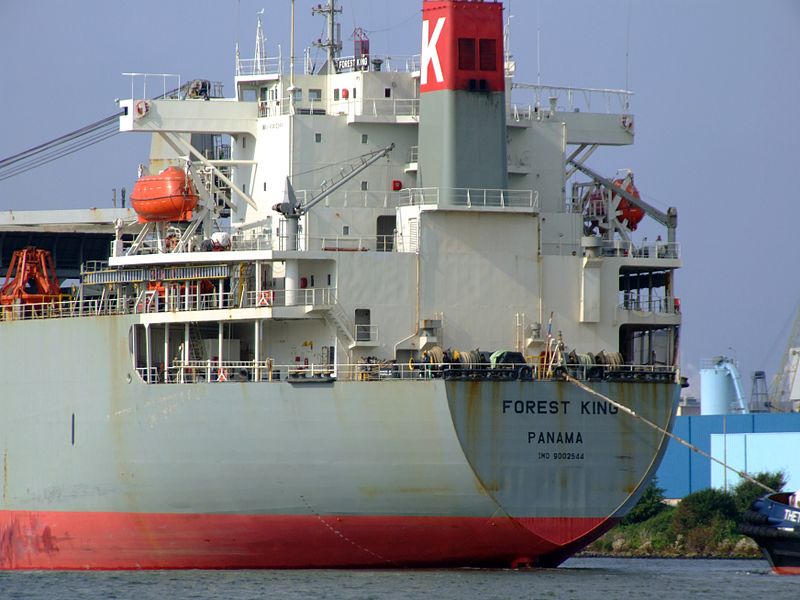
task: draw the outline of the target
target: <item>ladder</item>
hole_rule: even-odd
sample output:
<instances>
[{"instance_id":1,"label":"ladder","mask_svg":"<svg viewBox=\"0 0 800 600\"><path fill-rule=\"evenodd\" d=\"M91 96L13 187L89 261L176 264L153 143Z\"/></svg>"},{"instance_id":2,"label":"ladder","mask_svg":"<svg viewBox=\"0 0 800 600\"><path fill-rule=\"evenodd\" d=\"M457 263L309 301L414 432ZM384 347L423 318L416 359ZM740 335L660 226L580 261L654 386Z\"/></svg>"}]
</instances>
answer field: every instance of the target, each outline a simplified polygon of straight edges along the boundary
<instances>
[{"instance_id":1,"label":"ladder","mask_svg":"<svg viewBox=\"0 0 800 600\"><path fill-rule=\"evenodd\" d=\"M350 321L339 303L335 301L324 310L325 320L335 329L338 339L345 343L351 348L356 345L356 340L353 333L354 329L354 325Z\"/></svg>"},{"instance_id":2,"label":"ladder","mask_svg":"<svg viewBox=\"0 0 800 600\"><path fill-rule=\"evenodd\" d=\"M251 265L243 262L239 264L238 272L233 276L234 282L235 296L231 300L231 306L237 305L241 309L244 305L245 295L247 291L247 283L251 269L250 270Z\"/></svg>"},{"instance_id":3,"label":"ladder","mask_svg":"<svg viewBox=\"0 0 800 600\"><path fill-rule=\"evenodd\" d=\"M202 337L197 323L191 322L189 325L190 347L190 360L193 362L203 362L207 359Z\"/></svg>"}]
</instances>

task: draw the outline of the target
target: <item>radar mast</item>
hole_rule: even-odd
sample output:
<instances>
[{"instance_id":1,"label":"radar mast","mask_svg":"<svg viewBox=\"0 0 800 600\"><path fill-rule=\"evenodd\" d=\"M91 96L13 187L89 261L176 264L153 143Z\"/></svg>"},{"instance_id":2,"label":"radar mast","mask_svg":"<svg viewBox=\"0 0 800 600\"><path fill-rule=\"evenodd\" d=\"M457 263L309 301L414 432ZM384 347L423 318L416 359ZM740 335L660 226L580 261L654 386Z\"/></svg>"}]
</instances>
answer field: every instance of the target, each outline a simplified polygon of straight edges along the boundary
<instances>
[{"instance_id":1,"label":"radar mast","mask_svg":"<svg viewBox=\"0 0 800 600\"><path fill-rule=\"evenodd\" d=\"M328 73L335 72L334 60L339 57L342 48L340 24L336 23L336 13L342 14L342 8L336 8L336 0L328 0L328 4L324 6L320 4L312 8L312 15L322 14L326 15L327 19L328 38L326 41L318 40L314 43L314 47L325 48L327 53Z\"/></svg>"}]
</instances>

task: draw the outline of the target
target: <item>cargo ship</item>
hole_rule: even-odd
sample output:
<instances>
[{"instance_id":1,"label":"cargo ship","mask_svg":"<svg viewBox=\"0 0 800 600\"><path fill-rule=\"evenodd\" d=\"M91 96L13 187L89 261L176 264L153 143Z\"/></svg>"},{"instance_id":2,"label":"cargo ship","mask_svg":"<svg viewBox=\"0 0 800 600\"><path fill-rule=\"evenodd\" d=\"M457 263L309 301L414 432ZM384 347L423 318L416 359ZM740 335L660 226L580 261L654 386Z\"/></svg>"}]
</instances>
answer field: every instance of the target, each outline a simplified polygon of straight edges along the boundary
<instances>
[{"instance_id":1,"label":"cargo ship","mask_svg":"<svg viewBox=\"0 0 800 600\"><path fill-rule=\"evenodd\" d=\"M339 8L333 0L312 9L326 18L325 61L268 56L259 19L255 58L236 57L235 93L225 98L218 83L194 79L156 97L147 95L146 76L132 74L131 98L120 100L119 130L151 136L151 150L132 192L134 219L118 220L105 260L83 262L76 285L61 287L51 255L37 247L17 250L0 293L1 406L0 433L0 569L144 569L488 567L556 566L611 528L632 508L659 466L679 396L678 342L681 317L673 276L681 264L675 208L664 212L645 202L628 170L604 176L588 163L592 153L633 144L635 129L629 91L517 83L513 58L505 48L503 5L491 1L425 0L421 3L421 54L408 57L376 55L362 31L347 57L336 34ZM665 235L649 242L635 233L645 218Z\"/></svg>"}]
</instances>

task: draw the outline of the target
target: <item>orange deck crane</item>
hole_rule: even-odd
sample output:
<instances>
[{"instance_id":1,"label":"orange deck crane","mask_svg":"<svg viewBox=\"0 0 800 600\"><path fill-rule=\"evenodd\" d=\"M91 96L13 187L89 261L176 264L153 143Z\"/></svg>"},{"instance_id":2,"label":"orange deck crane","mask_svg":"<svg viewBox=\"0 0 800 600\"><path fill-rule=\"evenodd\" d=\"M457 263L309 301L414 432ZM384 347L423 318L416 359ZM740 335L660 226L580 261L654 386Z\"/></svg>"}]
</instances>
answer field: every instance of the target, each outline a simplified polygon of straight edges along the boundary
<instances>
[{"instance_id":1,"label":"orange deck crane","mask_svg":"<svg viewBox=\"0 0 800 600\"><path fill-rule=\"evenodd\" d=\"M0 290L0 305L8 305L16 303L27 304L37 304L55 302L62 300L62 295L52 256L49 251L32 247L28 247L14 252L9 267L5 282Z\"/></svg>"}]
</instances>

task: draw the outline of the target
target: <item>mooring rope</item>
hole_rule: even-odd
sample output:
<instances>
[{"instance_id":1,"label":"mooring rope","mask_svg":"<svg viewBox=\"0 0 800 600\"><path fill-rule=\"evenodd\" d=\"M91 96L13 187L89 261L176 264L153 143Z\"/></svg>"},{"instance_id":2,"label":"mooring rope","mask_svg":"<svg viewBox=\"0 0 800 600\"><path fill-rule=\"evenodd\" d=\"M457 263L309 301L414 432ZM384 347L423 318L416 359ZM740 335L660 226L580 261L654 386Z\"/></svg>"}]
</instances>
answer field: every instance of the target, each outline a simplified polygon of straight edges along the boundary
<instances>
[{"instance_id":1,"label":"mooring rope","mask_svg":"<svg viewBox=\"0 0 800 600\"><path fill-rule=\"evenodd\" d=\"M735 473L741 477L757 485L770 493L776 493L776 491L751 476L747 473L736 469L723 461L716 458L690 443L656 424L627 407L594 390L580 381L567 374L565 374L566 380L574 384L588 393L600 398L605 401L646 424L704 457L719 464L725 468Z\"/></svg>"}]
</instances>

